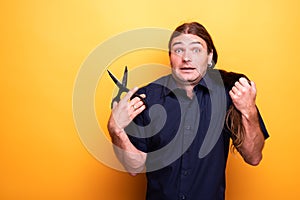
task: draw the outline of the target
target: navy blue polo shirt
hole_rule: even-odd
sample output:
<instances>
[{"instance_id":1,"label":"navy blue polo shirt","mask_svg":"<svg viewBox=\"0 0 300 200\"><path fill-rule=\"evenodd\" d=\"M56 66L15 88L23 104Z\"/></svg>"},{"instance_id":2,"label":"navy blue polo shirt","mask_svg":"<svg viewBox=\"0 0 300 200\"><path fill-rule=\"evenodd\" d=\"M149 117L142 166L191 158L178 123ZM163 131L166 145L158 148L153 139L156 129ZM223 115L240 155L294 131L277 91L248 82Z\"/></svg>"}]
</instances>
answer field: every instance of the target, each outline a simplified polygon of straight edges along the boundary
<instances>
[{"instance_id":1,"label":"navy blue polo shirt","mask_svg":"<svg viewBox=\"0 0 300 200\"><path fill-rule=\"evenodd\" d=\"M169 200L182 199L221 200L225 199L225 171L230 142L230 133L225 125L225 115L227 110L232 103L229 93L233 83L232 79L238 79L239 74L226 72L217 70L208 70L205 76L194 88L194 96L192 99L188 98L185 91L177 87L172 75L165 76L142 88L137 92L141 94L146 94L146 100L148 108L135 118L133 123L126 127L126 131L132 143L140 150L147 153L146 167L147 185L147 189L146 200ZM266 139L268 134L263 121L259 113L260 125L263 133ZM206 153L200 156L200 151L201 147L205 147ZM220 102L216 107L216 102Z\"/></svg>"}]
</instances>

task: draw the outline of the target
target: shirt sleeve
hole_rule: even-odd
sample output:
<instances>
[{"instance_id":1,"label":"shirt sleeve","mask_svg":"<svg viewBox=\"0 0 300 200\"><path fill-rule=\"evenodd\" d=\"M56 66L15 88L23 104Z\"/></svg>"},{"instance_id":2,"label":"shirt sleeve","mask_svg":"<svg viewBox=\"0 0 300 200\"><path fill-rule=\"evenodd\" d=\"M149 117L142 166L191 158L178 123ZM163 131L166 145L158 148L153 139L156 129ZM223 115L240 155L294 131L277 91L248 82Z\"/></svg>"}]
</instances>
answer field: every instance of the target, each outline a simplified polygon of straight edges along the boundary
<instances>
[{"instance_id":1,"label":"shirt sleeve","mask_svg":"<svg viewBox=\"0 0 300 200\"><path fill-rule=\"evenodd\" d=\"M269 138L269 134L266 128L265 124L261 115L258 108L257 108L259 120L260 126L261 129L265 139Z\"/></svg>"},{"instance_id":2,"label":"shirt sleeve","mask_svg":"<svg viewBox=\"0 0 300 200\"><path fill-rule=\"evenodd\" d=\"M139 114L125 129L125 130L132 144L139 150L145 152L147 152L147 142L146 131L144 127L145 126L144 122L144 118L143 114Z\"/></svg>"},{"instance_id":3,"label":"shirt sleeve","mask_svg":"<svg viewBox=\"0 0 300 200\"><path fill-rule=\"evenodd\" d=\"M146 152L148 151L147 142L147 131L145 127L150 123L150 121L148 113L148 109L145 109L144 111L134 118L134 120L125 128L125 132L126 132L131 142L137 149L141 151ZM146 94L146 98L145 100L147 104L147 100L149 97L149 95L146 89L144 88L142 88L136 93L141 94Z\"/></svg>"}]
</instances>

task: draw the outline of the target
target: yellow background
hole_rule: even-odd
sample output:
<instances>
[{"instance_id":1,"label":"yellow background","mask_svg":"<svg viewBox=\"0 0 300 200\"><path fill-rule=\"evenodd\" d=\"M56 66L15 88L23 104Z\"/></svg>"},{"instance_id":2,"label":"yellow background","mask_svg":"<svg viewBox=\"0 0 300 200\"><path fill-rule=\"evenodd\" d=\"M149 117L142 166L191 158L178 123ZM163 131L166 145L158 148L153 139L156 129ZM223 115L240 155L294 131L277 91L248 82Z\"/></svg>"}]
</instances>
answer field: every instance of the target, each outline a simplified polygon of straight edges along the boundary
<instances>
[{"instance_id":1,"label":"yellow background","mask_svg":"<svg viewBox=\"0 0 300 200\"><path fill-rule=\"evenodd\" d=\"M300 167L299 154L300 150L299 105L299 67L300 3L296 0L258 0L172 1L150 0L106 1L86 0L42 1L33 0L21 1L13 0L0 2L1 53L0 83L1 101L0 108L1 118L0 135L0 199L7 200L33 199L92 200L101 199L136 200L143 199L145 191L145 178L143 174L133 178L125 173L114 170L100 163L86 150L79 138L74 124L72 110L72 95L75 79L82 63L97 45L118 33L141 27L157 27L173 29L183 22L195 20L205 25L212 35L220 57L217 67L247 74L258 86L257 102L271 136L266 142L263 161L257 168L246 165L238 155L230 155L227 172L227 199L233 200L300 199ZM116 63L133 67L144 62L150 62L147 57L140 56L132 57L128 56L125 64L117 60ZM160 63L168 64L168 58L160 55L156 57ZM105 125L106 111L101 122ZM96 108L101 104L97 101ZM121 70L115 74L121 75Z\"/></svg>"}]
</instances>

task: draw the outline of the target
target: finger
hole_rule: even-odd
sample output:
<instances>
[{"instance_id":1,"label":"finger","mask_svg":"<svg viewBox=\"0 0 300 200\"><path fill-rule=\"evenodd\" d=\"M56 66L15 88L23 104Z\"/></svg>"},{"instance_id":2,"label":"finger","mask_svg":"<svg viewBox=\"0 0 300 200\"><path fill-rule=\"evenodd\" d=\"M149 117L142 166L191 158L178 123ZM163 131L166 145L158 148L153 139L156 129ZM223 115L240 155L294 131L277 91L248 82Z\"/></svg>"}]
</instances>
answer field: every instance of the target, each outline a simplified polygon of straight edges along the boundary
<instances>
[{"instance_id":1,"label":"finger","mask_svg":"<svg viewBox=\"0 0 300 200\"><path fill-rule=\"evenodd\" d=\"M138 106L136 104L141 101L140 97L137 97L133 98L130 102L130 106L135 106L133 105Z\"/></svg>"},{"instance_id":2,"label":"finger","mask_svg":"<svg viewBox=\"0 0 300 200\"><path fill-rule=\"evenodd\" d=\"M135 97L130 101L131 105L138 104L136 103L142 102L142 105L144 103L142 99L143 99L147 96L144 94L140 94L142 95L139 95Z\"/></svg>"},{"instance_id":3,"label":"finger","mask_svg":"<svg viewBox=\"0 0 300 200\"><path fill-rule=\"evenodd\" d=\"M251 89L252 93L256 96L257 92L256 85L252 80L251 83Z\"/></svg>"},{"instance_id":4,"label":"finger","mask_svg":"<svg viewBox=\"0 0 300 200\"><path fill-rule=\"evenodd\" d=\"M115 101L113 103L113 110L117 105L118 103Z\"/></svg>"},{"instance_id":5,"label":"finger","mask_svg":"<svg viewBox=\"0 0 300 200\"><path fill-rule=\"evenodd\" d=\"M245 77L241 77L239 80L239 82L242 86L247 87L251 86L250 85L249 82Z\"/></svg>"},{"instance_id":6,"label":"finger","mask_svg":"<svg viewBox=\"0 0 300 200\"><path fill-rule=\"evenodd\" d=\"M132 116L131 114L132 120L134 118L143 111L144 111L146 107L147 106L143 105L133 111Z\"/></svg>"},{"instance_id":7,"label":"finger","mask_svg":"<svg viewBox=\"0 0 300 200\"><path fill-rule=\"evenodd\" d=\"M234 86L239 90L241 90L243 87L243 85L238 81L236 81Z\"/></svg>"},{"instance_id":8,"label":"finger","mask_svg":"<svg viewBox=\"0 0 300 200\"><path fill-rule=\"evenodd\" d=\"M129 92L125 95L123 99L126 101L129 101L133 94L137 92L138 88L139 87L134 87L133 89L129 90Z\"/></svg>"},{"instance_id":9,"label":"finger","mask_svg":"<svg viewBox=\"0 0 300 200\"><path fill-rule=\"evenodd\" d=\"M231 90L234 95L237 95L239 93L239 89L235 86L233 86Z\"/></svg>"},{"instance_id":10,"label":"finger","mask_svg":"<svg viewBox=\"0 0 300 200\"><path fill-rule=\"evenodd\" d=\"M129 106L131 107L133 112L137 110L144 105L144 104L143 100L142 102L140 98L135 98L135 99L131 101Z\"/></svg>"},{"instance_id":11,"label":"finger","mask_svg":"<svg viewBox=\"0 0 300 200\"><path fill-rule=\"evenodd\" d=\"M231 90L230 89L229 94L232 98L234 96L234 92Z\"/></svg>"},{"instance_id":12,"label":"finger","mask_svg":"<svg viewBox=\"0 0 300 200\"><path fill-rule=\"evenodd\" d=\"M141 101L141 99L140 99L134 104L135 108L136 109L144 105L144 103L145 102Z\"/></svg>"},{"instance_id":13,"label":"finger","mask_svg":"<svg viewBox=\"0 0 300 200\"><path fill-rule=\"evenodd\" d=\"M251 88L256 91L256 86L255 82L251 81L250 84L251 82Z\"/></svg>"},{"instance_id":14,"label":"finger","mask_svg":"<svg viewBox=\"0 0 300 200\"><path fill-rule=\"evenodd\" d=\"M228 92L230 93L229 94L232 99L235 99L237 97L232 90Z\"/></svg>"},{"instance_id":15,"label":"finger","mask_svg":"<svg viewBox=\"0 0 300 200\"><path fill-rule=\"evenodd\" d=\"M145 98L146 98L146 95L145 94L141 94L140 97Z\"/></svg>"},{"instance_id":16,"label":"finger","mask_svg":"<svg viewBox=\"0 0 300 200\"><path fill-rule=\"evenodd\" d=\"M144 109L145 111L146 106L144 105L140 106L135 112L138 114L140 114Z\"/></svg>"}]
</instances>

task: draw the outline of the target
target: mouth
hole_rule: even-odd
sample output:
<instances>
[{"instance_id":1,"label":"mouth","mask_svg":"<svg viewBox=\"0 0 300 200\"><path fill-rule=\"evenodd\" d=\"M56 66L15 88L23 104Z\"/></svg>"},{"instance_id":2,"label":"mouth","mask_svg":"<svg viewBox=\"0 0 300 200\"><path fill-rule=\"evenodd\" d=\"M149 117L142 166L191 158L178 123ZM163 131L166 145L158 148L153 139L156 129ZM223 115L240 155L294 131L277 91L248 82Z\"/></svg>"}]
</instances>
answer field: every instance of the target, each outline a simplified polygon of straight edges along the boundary
<instances>
[{"instance_id":1,"label":"mouth","mask_svg":"<svg viewBox=\"0 0 300 200\"><path fill-rule=\"evenodd\" d=\"M197 68L189 67L184 67L179 69L182 71L185 72L190 72L196 69Z\"/></svg>"}]
</instances>

